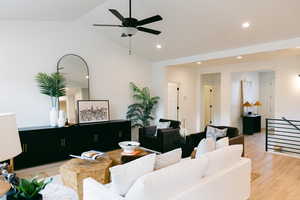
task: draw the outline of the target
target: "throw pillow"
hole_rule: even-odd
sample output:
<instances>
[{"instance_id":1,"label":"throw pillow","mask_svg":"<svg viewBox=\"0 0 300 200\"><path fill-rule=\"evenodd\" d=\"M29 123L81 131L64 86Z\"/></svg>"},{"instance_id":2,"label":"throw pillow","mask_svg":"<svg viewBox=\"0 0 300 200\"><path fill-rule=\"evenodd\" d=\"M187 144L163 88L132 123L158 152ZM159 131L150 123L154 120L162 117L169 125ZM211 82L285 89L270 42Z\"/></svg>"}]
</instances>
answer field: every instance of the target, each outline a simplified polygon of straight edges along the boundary
<instances>
[{"instance_id":1,"label":"throw pillow","mask_svg":"<svg viewBox=\"0 0 300 200\"><path fill-rule=\"evenodd\" d=\"M224 148L225 147L229 146L229 138L227 137L220 139L216 142L216 149Z\"/></svg>"},{"instance_id":2,"label":"throw pillow","mask_svg":"<svg viewBox=\"0 0 300 200\"><path fill-rule=\"evenodd\" d=\"M157 125L157 129L161 129L170 128L170 126L171 122L159 122L158 127Z\"/></svg>"},{"instance_id":3,"label":"throw pillow","mask_svg":"<svg viewBox=\"0 0 300 200\"><path fill-rule=\"evenodd\" d=\"M195 158L199 158L202 155L215 150L215 141L211 138L205 138L207 139L202 139L199 144L197 148L197 149L196 153Z\"/></svg>"},{"instance_id":4,"label":"throw pillow","mask_svg":"<svg viewBox=\"0 0 300 200\"><path fill-rule=\"evenodd\" d=\"M159 122L159 124L157 126L156 133L155 131L155 136L157 136L157 133L158 129L163 129L170 128L170 126L171 122Z\"/></svg>"},{"instance_id":5,"label":"throw pillow","mask_svg":"<svg viewBox=\"0 0 300 200\"><path fill-rule=\"evenodd\" d=\"M227 129L228 131L227 127L226 129L213 128L215 127L208 126L207 129L206 133L206 137L210 137L214 139L215 141L219 138L226 137L227 133Z\"/></svg>"},{"instance_id":6,"label":"throw pillow","mask_svg":"<svg viewBox=\"0 0 300 200\"><path fill-rule=\"evenodd\" d=\"M155 160L156 156L155 154L151 154L130 162L129 163L113 167L109 169L111 174L111 189L116 193L122 196L124 196L137 179L142 176L153 171L154 169Z\"/></svg>"},{"instance_id":7,"label":"throw pillow","mask_svg":"<svg viewBox=\"0 0 300 200\"><path fill-rule=\"evenodd\" d=\"M180 162L182 154L182 152L181 148L179 148L174 150L163 154L157 155L156 156L155 166L155 170L161 169L174 164Z\"/></svg>"}]
</instances>

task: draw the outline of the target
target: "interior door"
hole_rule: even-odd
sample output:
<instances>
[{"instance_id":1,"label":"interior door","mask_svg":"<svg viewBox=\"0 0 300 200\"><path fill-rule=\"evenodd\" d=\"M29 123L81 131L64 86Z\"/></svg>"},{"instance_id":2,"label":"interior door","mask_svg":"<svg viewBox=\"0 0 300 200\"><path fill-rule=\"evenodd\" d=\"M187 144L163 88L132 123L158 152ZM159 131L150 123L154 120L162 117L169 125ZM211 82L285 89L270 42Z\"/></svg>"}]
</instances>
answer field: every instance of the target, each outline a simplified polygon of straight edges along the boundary
<instances>
[{"instance_id":1,"label":"interior door","mask_svg":"<svg viewBox=\"0 0 300 200\"><path fill-rule=\"evenodd\" d=\"M168 83L168 115L168 119L177 120L179 120L179 87L177 83Z\"/></svg>"},{"instance_id":2,"label":"interior door","mask_svg":"<svg viewBox=\"0 0 300 200\"><path fill-rule=\"evenodd\" d=\"M214 123L214 93L215 91L213 87L208 85L204 86L204 110L205 126L209 125Z\"/></svg>"},{"instance_id":3,"label":"interior door","mask_svg":"<svg viewBox=\"0 0 300 200\"><path fill-rule=\"evenodd\" d=\"M275 76L274 72L266 72L262 74L260 84L260 96L262 104L262 106L258 107L258 113L262 115L262 127L265 127L265 119L268 118L273 118L274 116L274 93L275 89L274 85L275 81Z\"/></svg>"}]
</instances>

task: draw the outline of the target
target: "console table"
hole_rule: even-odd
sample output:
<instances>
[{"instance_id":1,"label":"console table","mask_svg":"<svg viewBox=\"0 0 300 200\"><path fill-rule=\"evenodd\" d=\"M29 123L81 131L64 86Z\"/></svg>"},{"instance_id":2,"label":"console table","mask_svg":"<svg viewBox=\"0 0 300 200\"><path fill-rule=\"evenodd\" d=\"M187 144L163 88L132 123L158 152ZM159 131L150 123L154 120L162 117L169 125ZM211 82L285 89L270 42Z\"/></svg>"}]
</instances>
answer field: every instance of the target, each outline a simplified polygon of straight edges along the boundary
<instances>
[{"instance_id":1,"label":"console table","mask_svg":"<svg viewBox=\"0 0 300 200\"><path fill-rule=\"evenodd\" d=\"M94 150L102 151L104 152L113 150L119 148L118 143L122 141L131 141L131 122L127 120L115 120L105 122L72 126L59 128L55 127L41 127L21 128L19 131L23 153L17 156L14 160L16 170L60 161L70 159L69 154L80 155L83 151Z\"/></svg>"},{"instance_id":2,"label":"console table","mask_svg":"<svg viewBox=\"0 0 300 200\"><path fill-rule=\"evenodd\" d=\"M243 116L243 134L252 134L256 133L261 132L261 116L259 115L246 115L248 116Z\"/></svg>"}]
</instances>

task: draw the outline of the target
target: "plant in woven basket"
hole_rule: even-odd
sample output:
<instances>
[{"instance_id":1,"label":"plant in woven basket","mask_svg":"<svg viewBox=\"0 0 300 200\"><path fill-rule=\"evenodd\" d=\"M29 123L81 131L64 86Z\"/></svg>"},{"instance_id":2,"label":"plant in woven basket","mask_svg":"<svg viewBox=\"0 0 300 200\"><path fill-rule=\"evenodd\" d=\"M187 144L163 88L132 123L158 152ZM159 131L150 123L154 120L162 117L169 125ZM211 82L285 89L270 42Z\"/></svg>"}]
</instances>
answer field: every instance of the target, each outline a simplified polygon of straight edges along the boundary
<instances>
[{"instance_id":1,"label":"plant in woven basket","mask_svg":"<svg viewBox=\"0 0 300 200\"><path fill-rule=\"evenodd\" d=\"M130 82L130 88L132 89L133 93L133 98L136 102L128 107L127 118L128 119L132 121L132 127L145 127L150 125L150 123L154 118L152 115L154 109L158 102L160 98L157 96L152 97L150 93L150 91L148 87L141 88L137 87L134 83Z\"/></svg>"},{"instance_id":2,"label":"plant in woven basket","mask_svg":"<svg viewBox=\"0 0 300 200\"><path fill-rule=\"evenodd\" d=\"M20 179L20 181L18 185L16 186L15 187L16 192L14 196L13 196L15 200L42 200L42 196L39 192L43 190L48 184L52 182L52 179L48 180L50 181L40 180L36 179L38 178L34 178L30 180L24 179Z\"/></svg>"}]
</instances>

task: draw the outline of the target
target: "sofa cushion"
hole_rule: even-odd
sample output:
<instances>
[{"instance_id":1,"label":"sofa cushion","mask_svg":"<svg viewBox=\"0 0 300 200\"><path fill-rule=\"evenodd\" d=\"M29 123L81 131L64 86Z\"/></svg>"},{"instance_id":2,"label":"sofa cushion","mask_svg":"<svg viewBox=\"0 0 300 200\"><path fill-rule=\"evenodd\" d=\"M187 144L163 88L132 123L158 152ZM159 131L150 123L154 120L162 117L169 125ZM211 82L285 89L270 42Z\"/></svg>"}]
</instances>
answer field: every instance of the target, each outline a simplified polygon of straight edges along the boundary
<instances>
[{"instance_id":1,"label":"sofa cushion","mask_svg":"<svg viewBox=\"0 0 300 200\"><path fill-rule=\"evenodd\" d=\"M241 145L230 145L232 146L225 147L205 154L195 159L200 159L205 156L208 160L208 168L205 173L205 176L210 176L222 170L230 167L241 160L241 156L243 151L243 146Z\"/></svg>"},{"instance_id":2,"label":"sofa cushion","mask_svg":"<svg viewBox=\"0 0 300 200\"><path fill-rule=\"evenodd\" d=\"M229 145L229 138L227 137L226 137L219 139L216 143L216 149L225 148L223 147L228 147Z\"/></svg>"},{"instance_id":3,"label":"sofa cushion","mask_svg":"<svg viewBox=\"0 0 300 200\"><path fill-rule=\"evenodd\" d=\"M162 154L156 156L155 166L155 170L161 169L163 168L174 164L180 162L182 154L182 152L181 148L179 148L172 151Z\"/></svg>"},{"instance_id":4,"label":"sofa cushion","mask_svg":"<svg viewBox=\"0 0 300 200\"><path fill-rule=\"evenodd\" d=\"M155 154L151 154L130 162L126 164L120 165L110 168L111 176L111 189L116 193L122 196L123 196L127 193L130 188L138 178L154 170L154 167L156 155Z\"/></svg>"},{"instance_id":5,"label":"sofa cushion","mask_svg":"<svg viewBox=\"0 0 300 200\"><path fill-rule=\"evenodd\" d=\"M180 192L186 190L197 183L203 176L207 168L208 161L206 157L198 159L186 159L180 162L165 168L149 173L138 179L130 189L126 196L126 200L165 200L174 198Z\"/></svg>"},{"instance_id":6,"label":"sofa cushion","mask_svg":"<svg viewBox=\"0 0 300 200\"><path fill-rule=\"evenodd\" d=\"M207 139L202 139L199 144L197 148L196 154L195 157L198 158L202 155L206 154L207 153L215 150L215 141L211 138L205 138Z\"/></svg>"}]
</instances>

